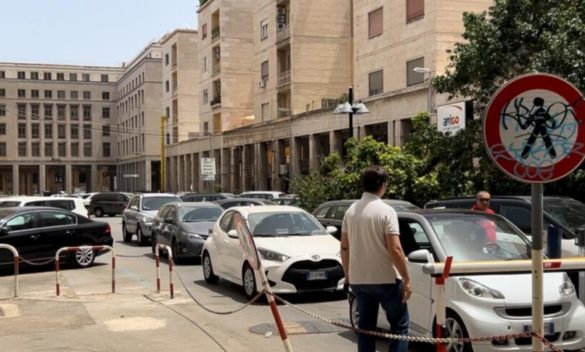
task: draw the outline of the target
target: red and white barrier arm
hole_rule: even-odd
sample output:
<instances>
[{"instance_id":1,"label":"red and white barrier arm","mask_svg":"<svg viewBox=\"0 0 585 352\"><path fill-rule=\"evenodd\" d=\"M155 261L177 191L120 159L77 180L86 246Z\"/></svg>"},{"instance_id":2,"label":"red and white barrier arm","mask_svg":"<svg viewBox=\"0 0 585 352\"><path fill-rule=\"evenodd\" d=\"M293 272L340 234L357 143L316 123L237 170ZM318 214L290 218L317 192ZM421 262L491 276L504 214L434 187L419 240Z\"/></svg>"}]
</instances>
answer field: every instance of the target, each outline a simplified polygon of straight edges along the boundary
<instances>
[{"instance_id":1,"label":"red and white barrier arm","mask_svg":"<svg viewBox=\"0 0 585 352\"><path fill-rule=\"evenodd\" d=\"M95 252L105 249L109 249L112 254L112 270L111 281L112 293L115 293L115 260L116 254L114 249L112 246L104 245L98 245L94 246L86 246L64 247L58 249L55 255L55 261L56 283L56 296L60 296L60 261L59 257L61 253L65 251L70 252L74 252L80 249L91 249Z\"/></svg>"},{"instance_id":2,"label":"red and white barrier arm","mask_svg":"<svg viewBox=\"0 0 585 352\"><path fill-rule=\"evenodd\" d=\"M6 244L0 244L0 249L7 249L11 251L13 255L14 277L14 287L13 291L14 297L18 297L19 285L18 277L19 271L19 254L16 248L10 245Z\"/></svg>"}]
</instances>

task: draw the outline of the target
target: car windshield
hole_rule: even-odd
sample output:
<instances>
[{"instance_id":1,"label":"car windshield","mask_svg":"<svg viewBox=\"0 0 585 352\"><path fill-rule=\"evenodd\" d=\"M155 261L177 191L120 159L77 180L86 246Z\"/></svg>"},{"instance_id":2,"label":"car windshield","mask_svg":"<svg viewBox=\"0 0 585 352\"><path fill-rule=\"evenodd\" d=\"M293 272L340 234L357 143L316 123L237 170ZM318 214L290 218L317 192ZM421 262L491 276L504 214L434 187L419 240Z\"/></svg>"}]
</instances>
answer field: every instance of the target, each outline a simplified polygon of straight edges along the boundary
<instances>
[{"instance_id":1,"label":"car windshield","mask_svg":"<svg viewBox=\"0 0 585 352\"><path fill-rule=\"evenodd\" d=\"M16 207L20 205L20 201L3 201L1 202L0 203L0 208L15 207Z\"/></svg>"},{"instance_id":2,"label":"car windshield","mask_svg":"<svg viewBox=\"0 0 585 352\"><path fill-rule=\"evenodd\" d=\"M302 212L298 212L276 213L273 212L269 213L254 213L249 215L248 219L253 237L268 237L297 236L328 235L324 228L317 222L313 218Z\"/></svg>"},{"instance_id":3,"label":"car windshield","mask_svg":"<svg viewBox=\"0 0 585 352\"><path fill-rule=\"evenodd\" d=\"M214 207L179 207L179 217L182 222L212 222L216 221L221 214L223 210L222 208Z\"/></svg>"},{"instance_id":4,"label":"car windshield","mask_svg":"<svg viewBox=\"0 0 585 352\"><path fill-rule=\"evenodd\" d=\"M582 227L585 227L585 204L574 199L568 198L543 198L543 210L564 226L572 230Z\"/></svg>"},{"instance_id":5,"label":"car windshield","mask_svg":"<svg viewBox=\"0 0 585 352\"><path fill-rule=\"evenodd\" d=\"M181 202L181 199L177 197L145 197L143 200L143 210L159 210L164 204L172 202Z\"/></svg>"},{"instance_id":6,"label":"car windshield","mask_svg":"<svg viewBox=\"0 0 585 352\"><path fill-rule=\"evenodd\" d=\"M531 249L529 240L521 233L517 231L504 220L498 217L472 214L434 214L427 217L437 236L447 256L452 256L454 261L483 261L525 259L530 258Z\"/></svg>"}]
</instances>

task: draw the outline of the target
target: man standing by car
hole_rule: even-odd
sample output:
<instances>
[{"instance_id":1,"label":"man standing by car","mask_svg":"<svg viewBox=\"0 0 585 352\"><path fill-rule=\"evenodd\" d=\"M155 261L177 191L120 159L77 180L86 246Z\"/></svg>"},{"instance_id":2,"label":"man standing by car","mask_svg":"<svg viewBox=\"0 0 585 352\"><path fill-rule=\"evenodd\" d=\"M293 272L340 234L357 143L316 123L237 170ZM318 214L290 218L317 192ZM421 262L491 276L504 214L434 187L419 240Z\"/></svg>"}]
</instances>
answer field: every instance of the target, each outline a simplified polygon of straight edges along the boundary
<instances>
[{"instance_id":1,"label":"man standing by car","mask_svg":"<svg viewBox=\"0 0 585 352\"><path fill-rule=\"evenodd\" d=\"M470 210L485 212L489 214L495 214L495 212L489 207L490 203L491 197L490 193L486 191L479 191L476 195L476 199L475 203ZM485 232L487 243L496 243L497 239L495 224L491 221L483 221L481 225Z\"/></svg>"},{"instance_id":2,"label":"man standing by car","mask_svg":"<svg viewBox=\"0 0 585 352\"><path fill-rule=\"evenodd\" d=\"M361 182L364 191L360 200L351 205L345 215L342 225L340 248L346 283L349 283L352 291L356 296L359 314L359 328L372 331L376 330L379 305L381 304L385 311L393 334L406 335L409 331L409 316L406 302L412 294L406 259L399 238L399 227L396 213L392 207L384 203L381 198L386 191L388 180L388 173L380 166L371 166L362 173ZM358 352L374 352L376 340L374 336L360 333L358 337ZM391 340L389 350L395 352L407 352L408 340Z\"/></svg>"}]
</instances>

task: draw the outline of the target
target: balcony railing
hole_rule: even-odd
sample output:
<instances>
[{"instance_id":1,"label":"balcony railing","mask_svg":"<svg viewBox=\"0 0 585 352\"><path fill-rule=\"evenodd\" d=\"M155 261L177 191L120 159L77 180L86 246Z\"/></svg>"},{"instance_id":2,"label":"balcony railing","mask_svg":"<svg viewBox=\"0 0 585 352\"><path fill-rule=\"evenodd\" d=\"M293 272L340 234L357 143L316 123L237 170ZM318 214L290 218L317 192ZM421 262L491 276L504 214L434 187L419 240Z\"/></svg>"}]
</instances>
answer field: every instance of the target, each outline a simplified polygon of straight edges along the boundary
<instances>
[{"instance_id":1,"label":"balcony railing","mask_svg":"<svg viewBox=\"0 0 585 352\"><path fill-rule=\"evenodd\" d=\"M291 75L290 69L289 71L285 71L280 73L278 77L278 86L282 86L290 83Z\"/></svg>"},{"instance_id":2,"label":"balcony railing","mask_svg":"<svg viewBox=\"0 0 585 352\"><path fill-rule=\"evenodd\" d=\"M220 33L220 27L218 26L214 28L213 28L211 32L211 36L212 40L219 37Z\"/></svg>"},{"instance_id":3,"label":"balcony railing","mask_svg":"<svg viewBox=\"0 0 585 352\"><path fill-rule=\"evenodd\" d=\"M211 107L213 108L217 107L221 105L221 96L217 96L212 100L210 102Z\"/></svg>"},{"instance_id":4,"label":"balcony railing","mask_svg":"<svg viewBox=\"0 0 585 352\"><path fill-rule=\"evenodd\" d=\"M290 32L289 28L290 28L288 24L277 30L277 34L276 39L277 43L282 41L290 37Z\"/></svg>"}]
</instances>

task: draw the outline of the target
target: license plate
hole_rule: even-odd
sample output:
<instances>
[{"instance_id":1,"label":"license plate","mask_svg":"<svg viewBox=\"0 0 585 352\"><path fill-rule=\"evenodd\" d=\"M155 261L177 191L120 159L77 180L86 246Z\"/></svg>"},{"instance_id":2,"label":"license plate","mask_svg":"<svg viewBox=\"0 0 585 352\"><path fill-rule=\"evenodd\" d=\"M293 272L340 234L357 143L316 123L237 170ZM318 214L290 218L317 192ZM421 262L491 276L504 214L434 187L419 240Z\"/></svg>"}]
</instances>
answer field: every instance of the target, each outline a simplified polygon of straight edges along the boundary
<instances>
[{"instance_id":1,"label":"license plate","mask_svg":"<svg viewBox=\"0 0 585 352\"><path fill-rule=\"evenodd\" d=\"M544 325L544 335L550 335L554 334L555 330L554 326L554 322L545 322ZM524 325L523 328L524 332L527 333L528 333L532 331L532 326L530 325Z\"/></svg>"},{"instance_id":2,"label":"license plate","mask_svg":"<svg viewBox=\"0 0 585 352\"><path fill-rule=\"evenodd\" d=\"M309 272L306 274L306 278L308 281L319 280L326 280L327 278L327 273L324 271L311 271L313 272Z\"/></svg>"}]
</instances>

